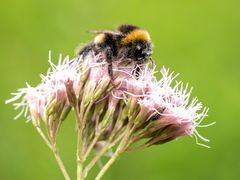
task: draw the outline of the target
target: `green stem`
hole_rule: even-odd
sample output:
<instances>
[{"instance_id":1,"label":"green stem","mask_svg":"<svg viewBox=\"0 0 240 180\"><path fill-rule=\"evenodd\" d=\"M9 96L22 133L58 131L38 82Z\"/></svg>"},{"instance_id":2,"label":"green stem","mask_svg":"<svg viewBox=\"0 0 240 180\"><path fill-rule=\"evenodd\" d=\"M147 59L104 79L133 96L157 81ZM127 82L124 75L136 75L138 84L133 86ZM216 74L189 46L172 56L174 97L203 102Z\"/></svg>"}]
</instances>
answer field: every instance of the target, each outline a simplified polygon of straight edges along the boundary
<instances>
[{"instance_id":1,"label":"green stem","mask_svg":"<svg viewBox=\"0 0 240 180\"><path fill-rule=\"evenodd\" d=\"M52 149L52 145L51 144L45 135L42 131L40 127L36 126L36 129L37 131L45 142L50 149Z\"/></svg>"},{"instance_id":2,"label":"green stem","mask_svg":"<svg viewBox=\"0 0 240 180\"><path fill-rule=\"evenodd\" d=\"M91 151L98 140L99 138L107 127L108 122L109 122L112 117L114 113L114 110L110 110L107 112L106 113L101 123L102 123L102 126L100 130L99 131L96 127L96 134L94 138L87 149L83 159L85 160Z\"/></svg>"},{"instance_id":3,"label":"green stem","mask_svg":"<svg viewBox=\"0 0 240 180\"><path fill-rule=\"evenodd\" d=\"M97 176L95 180L100 180L106 172L110 167L117 159L125 150L128 146L128 141L135 129L135 126L131 127L133 126L129 123L127 128L125 132L126 132L126 133L119 145L115 153L114 154L104 166L101 170Z\"/></svg>"},{"instance_id":4,"label":"green stem","mask_svg":"<svg viewBox=\"0 0 240 180\"><path fill-rule=\"evenodd\" d=\"M118 149L111 158L105 165L101 170L95 179L96 180L100 180L109 168L117 159L119 157L121 153L121 149Z\"/></svg>"},{"instance_id":5,"label":"green stem","mask_svg":"<svg viewBox=\"0 0 240 180\"><path fill-rule=\"evenodd\" d=\"M123 105L125 104L121 104L119 115L113 130L110 137L109 138L105 145L96 155L90 162L86 167L84 171L84 175L86 178L87 174L99 159L110 149L114 146L121 140L125 133L125 131L119 131L120 127L122 127L123 121L125 118L124 114L127 112L123 111ZM113 141L111 141L115 138L113 137L118 137ZM97 136L96 139L98 138ZM95 144L94 141L93 143ZM101 135L101 132L100 133Z\"/></svg>"},{"instance_id":6,"label":"green stem","mask_svg":"<svg viewBox=\"0 0 240 180\"><path fill-rule=\"evenodd\" d=\"M69 176L67 171L66 170L64 165L59 154L58 147L57 149L56 145L51 146L54 147L52 149L56 160L61 171L65 179L66 180L71 180L70 176Z\"/></svg>"},{"instance_id":7,"label":"green stem","mask_svg":"<svg viewBox=\"0 0 240 180\"><path fill-rule=\"evenodd\" d=\"M83 165L82 152L82 148L81 146L82 142L81 144L82 140L82 133L80 129L78 131L78 136L77 151L77 180L82 180L84 179L83 174Z\"/></svg>"},{"instance_id":8,"label":"green stem","mask_svg":"<svg viewBox=\"0 0 240 180\"><path fill-rule=\"evenodd\" d=\"M102 150L98 153L97 154L90 162L86 167L84 171L84 177L86 177L88 173L100 158L119 141L121 140L124 135L124 134L125 130L121 135L120 133L117 139L114 140L116 141L111 142L112 138L111 137L105 146L104 146Z\"/></svg>"},{"instance_id":9,"label":"green stem","mask_svg":"<svg viewBox=\"0 0 240 180\"><path fill-rule=\"evenodd\" d=\"M40 127L36 126L36 129L37 131L40 135L47 145L52 151L54 155L58 165L65 179L66 180L71 180L70 176L69 176L67 171L66 168L65 168L60 156L59 152L55 143L53 143L51 144L45 135L42 131Z\"/></svg>"},{"instance_id":10,"label":"green stem","mask_svg":"<svg viewBox=\"0 0 240 180\"><path fill-rule=\"evenodd\" d=\"M86 160L89 154L93 148L100 136L101 136L102 132L98 132L95 136L91 143L87 149L87 150L85 154L83 159Z\"/></svg>"},{"instance_id":11,"label":"green stem","mask_svg":"<svg viewBox=\"0 0 240 180\"><path fill-rule=\"evenodd\" d=\"M83 147L82 146L83 134L82 136L83 131L83 127L78 125L80 124L78 123L81 123L81 120L79 112L77 105L74 109L75 115L77 119L77 126L78 130L77 141L77 180L84 180L83 173L83 166L82 149Z\"/></svg>"}]
</instances>

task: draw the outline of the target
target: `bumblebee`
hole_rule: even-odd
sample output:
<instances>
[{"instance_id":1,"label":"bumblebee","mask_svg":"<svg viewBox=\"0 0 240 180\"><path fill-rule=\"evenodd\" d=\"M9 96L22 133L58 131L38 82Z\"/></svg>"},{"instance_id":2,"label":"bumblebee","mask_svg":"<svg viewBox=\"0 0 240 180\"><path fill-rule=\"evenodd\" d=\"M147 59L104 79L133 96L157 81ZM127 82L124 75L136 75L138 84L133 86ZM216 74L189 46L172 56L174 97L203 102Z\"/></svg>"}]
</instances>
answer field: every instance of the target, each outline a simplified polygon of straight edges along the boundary
<instances>
[{"instance_id":1,"label":"bumblebee","mask_svg":"<svg viewBox=\"0 0 240 180\"><path fill-rule=\"evenodd\" d=\"M112 62L118 60L124 60L128 59L132 62L135 62L135 66L151 60L152 48L153 47L149 33L145 30L137 26L131 25L124 25L118 26L117 31L110 31L106 30L94 31L96 35L93 41L81 49L77 54L83 57L83 60L87 56L89 52L93 52L96 55L101 54L108 63L108 73L112 79L113 73L112 66Z\"/></svg>"}]
</instances>

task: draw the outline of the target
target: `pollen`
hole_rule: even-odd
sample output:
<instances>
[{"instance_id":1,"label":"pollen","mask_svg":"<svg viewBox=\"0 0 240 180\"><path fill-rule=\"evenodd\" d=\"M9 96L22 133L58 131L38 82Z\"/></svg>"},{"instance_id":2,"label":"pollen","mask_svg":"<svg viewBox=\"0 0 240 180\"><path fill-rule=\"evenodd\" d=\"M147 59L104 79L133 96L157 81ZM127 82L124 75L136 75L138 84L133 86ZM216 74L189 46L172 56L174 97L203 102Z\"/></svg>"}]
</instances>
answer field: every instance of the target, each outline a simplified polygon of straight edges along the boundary
<instances>
[{"instance_id":1,"label":"pollen","mask_svg":"<svg viewBox=\"0 0 240 180\"><path fill-rule=\"evenodd\" d=\"M98 44L103 43L105 38L105 34L101 33L97 35L94 40L94 43Z\"/></svg>"},{"instance_id":2,"label":"pollen","mask_svg":"<svg viewBox=\"0 0 240 180\"><path fill-rule=\"evenodd\" d=\"M123 38L121 43L124 45L131 43L131 42L140 40L141 41L149 42L151 41L149 33L144 30L138 29L136 30L135 30L131 32L124 38Z\"/></svg>"}]
</instances>

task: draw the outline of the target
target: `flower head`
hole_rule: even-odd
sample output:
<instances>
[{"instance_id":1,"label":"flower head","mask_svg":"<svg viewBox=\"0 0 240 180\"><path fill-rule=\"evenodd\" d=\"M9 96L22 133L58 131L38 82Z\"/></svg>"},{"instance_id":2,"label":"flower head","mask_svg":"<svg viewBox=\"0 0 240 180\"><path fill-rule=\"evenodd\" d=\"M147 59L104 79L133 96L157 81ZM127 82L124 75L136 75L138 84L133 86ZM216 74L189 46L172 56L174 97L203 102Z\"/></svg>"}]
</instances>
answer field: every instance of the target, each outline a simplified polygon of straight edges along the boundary
<instances>
[{"instance_id":1,"label":"flower head","mask_svg":"<svg viewBox=\"0 0 240 180\"><path fill-rule=\"evenodd\" d=\"M190 99L192 88L188 88L188 83L186 86L180 81L175 80L177 76L164 67L160 71L161 75L161 79L157 81L155 67L147 63L138 65L133 61L125 60L117 60L112 62L113 73L111 78L108 70L109 64L102 56L89 53L83 60L81 56L71 60L67 57L63 59L60 55L57 66L53 63L49 55L50 68L46 74L41 76L41 83L34 88L29 85L25 88L19 89L17 93L13 93L14 97L6 102L7 103L22 99L19 103L14 103L15 109L23 108L16 118L23 114L29 116L35 126L39 126L41 118L48 128L50 136L55 139L58 132L59 126L66 117L72 107L80 113L77 123L79 128L83 127L87 127L91 136L97 134L99 139L93 139L95 143L102 140L106 141L115 137L114 135L128 129L130 125L132 126L129 146L141 139L147 139L144 146L147 147L156 144L161 144L182 136L190 135L208 142L208 140L200 135L196 129L207 115L207 110L197 98ZM96 131L91 133L91 129Z\"/></svg>"},{"instance_id":2,"label":"flower head","mask_svg":"<svg viewBox=\"0 0 240 180\"><path fill-rule=\"evenodd\" d=\"M141 75L144 76L137 79L133 78L127 81L128 85L128 91L125 92L129 95L136 98L141 110L139 114L140 121L147 127L145 132L141 133L149 136L156 134L157 131L163 131L164 128L168 127L168 131L165 131L164 138L161 132L158 137L153 136L151 141L147 143L149 145L156 144L159 142L166 142L170 139L174 139L180 136L189 135L195 135L205 141L207 140L198 134L196 129L203 119L207 114L208 109L202 106L202 103L198 102L197 98L193 98L192 102L190 99L191 90L193 89L188 90L188 85L184 86L182 82L178 81L175 81L175 85L172 85L177 75L172 74L174 73L169 73L169 70L163 67L161 71L162 77L158 82L155 78L153 71L149 71L148 69L143 70Z\"/></svg>"},{"instance_id":3,"label":"flower head","mask_svg":"<svg viewBox=\"0 0 240 180\"><path fill-rule=\"evenodd\" d=\"M73 90L76 96L79 92L80 68L79 63L80 65L81 61L76 61L75 59L71 60L67 57L62 60L61 54L57 66L53 63L49 53L49 62L51 67L48 71L46 75L40 75L42 82L35 87L31 87L27 82L27 87L19 89L17 93L12 93L14 97L5 102L8 103L15 101L22 98L21 103L14 103L15 109L21 108L22 106L22 111L16 117L16 119L20 117L23 113L26 117L29 109L30 115L27 119L31 119L35 121L41 119L46 120L46 116L51 104L51 109L53 109L53 106L64 103L69 104L66 86L70 81L73 86Z\"/></svg>"}]
</instances>

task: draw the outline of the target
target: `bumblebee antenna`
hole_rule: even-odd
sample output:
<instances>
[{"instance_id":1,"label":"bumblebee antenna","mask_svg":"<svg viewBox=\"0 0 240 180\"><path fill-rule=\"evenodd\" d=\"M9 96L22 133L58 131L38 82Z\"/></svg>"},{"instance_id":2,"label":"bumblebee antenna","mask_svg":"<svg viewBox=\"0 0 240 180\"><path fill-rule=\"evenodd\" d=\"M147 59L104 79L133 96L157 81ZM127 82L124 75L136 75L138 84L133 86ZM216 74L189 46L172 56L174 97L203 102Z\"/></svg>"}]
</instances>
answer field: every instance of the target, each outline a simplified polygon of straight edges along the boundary
<instances>
[{"instance_id":1,"label":"bumblebee antenna","mask_svg":"<svg viewBox=\"0 0 240 180\"><path fill-rule=\"evenodd\" d=\"M153 59L151 58L153 57L149 57L149 60L151 64L152 69L154 67L155 67L156 64L155 63Z\"/></svg>"}]
</instances>

